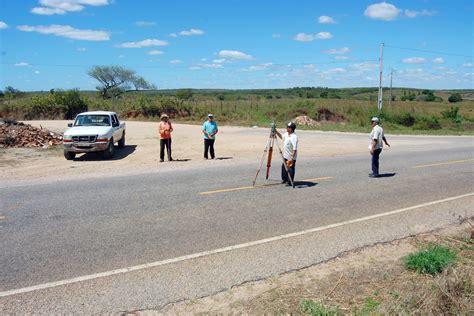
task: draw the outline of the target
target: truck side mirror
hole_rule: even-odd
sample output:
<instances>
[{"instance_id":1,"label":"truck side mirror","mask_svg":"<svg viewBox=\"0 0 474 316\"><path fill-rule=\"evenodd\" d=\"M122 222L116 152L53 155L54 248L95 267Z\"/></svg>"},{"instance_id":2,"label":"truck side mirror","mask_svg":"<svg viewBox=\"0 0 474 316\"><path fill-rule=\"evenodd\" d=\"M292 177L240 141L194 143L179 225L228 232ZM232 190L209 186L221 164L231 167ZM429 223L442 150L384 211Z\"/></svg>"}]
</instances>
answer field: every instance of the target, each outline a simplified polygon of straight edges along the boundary
<instances>
[{"instance_id":1,"label":"truck side mirror","mask_svg":"<svg viewBox=\"0 0 474 316\"><path fill-rule=\"evenodd\" d=\"M72 127L73 125L73 123L68 123L67 125L68 127Z\"/></svg>"}]
</instances>

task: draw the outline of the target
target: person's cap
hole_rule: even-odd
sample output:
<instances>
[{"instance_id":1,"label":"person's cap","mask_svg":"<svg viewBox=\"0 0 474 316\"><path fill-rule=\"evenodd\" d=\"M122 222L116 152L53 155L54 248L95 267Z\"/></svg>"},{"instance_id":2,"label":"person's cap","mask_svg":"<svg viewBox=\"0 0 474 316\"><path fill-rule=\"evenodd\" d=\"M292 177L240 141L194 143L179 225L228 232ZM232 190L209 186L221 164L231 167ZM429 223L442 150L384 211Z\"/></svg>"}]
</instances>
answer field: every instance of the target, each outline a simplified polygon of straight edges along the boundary
<instances>
[{"instance_id":1,"label":"person's cap","mask_svg":"<svg viewBox=\"0 0 474 316\"><path fill-rule=\"evenodd\" d=\"M371 122L377 122L378 123L379 122L379 118L377 117L372 117Z\"/></svg>"},{"instance_id":2,"label":"person's cap","mask_svg":"<svg viewBox=\"0 0 474 316\"><path fill-rule=\"evenodd\" d=\"M208 117L213 117L213 114L208 114Z\"/></svg>"},{"instance_id":3,"label":"person's cap","mask_svg":"<svg viewBox=\"0 0 474 316\"><path fill-rule=\"evenodd\" d=\"M166 114L163 114L159 117L161 118L159 119L168 118L170 117Z\"/></svg>"},{"instance_id":4,"label":"person's cap","mask_svg":"<svg viewBox=\"0 0 474 316\"><path fill-rule=\"evenodd\" d=\"M289 122L287 125L287 127L291 128L293 130L297 129L296 128L296 124L293 122Z\"/></svg>"}]
</instances>

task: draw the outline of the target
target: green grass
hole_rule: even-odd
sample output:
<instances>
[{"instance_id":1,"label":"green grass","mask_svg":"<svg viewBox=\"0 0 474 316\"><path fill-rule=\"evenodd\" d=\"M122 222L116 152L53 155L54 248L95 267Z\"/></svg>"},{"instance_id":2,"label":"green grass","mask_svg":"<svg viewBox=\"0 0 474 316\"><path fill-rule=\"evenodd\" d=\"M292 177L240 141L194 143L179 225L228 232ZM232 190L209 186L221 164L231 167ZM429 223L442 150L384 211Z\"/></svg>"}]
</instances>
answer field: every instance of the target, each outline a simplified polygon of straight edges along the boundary
<instances>
[{"instance_id":1,"label":"green grass","mask_svg":"<svg viewBox=\"0 0 474 316\"><path fill-rule=\"evenodd\" d=\"M305 314L313 316L330 316L335 315L342 314L340 310L336 307L334 306L327 307L321 303L316 302L312 300L304 300L299 304L299 309Z\"/></svg>"},{"instance_id":2,"label":"green grass","mask_svg":"<svg viewBox=\"0 0 474 316\"><path fill-rule=\"evenodd\" d=\"M418 273L436 275L434 274L440 273L446 268L457 260L457 256L455 252L451 249L447 247L441 245L429 244L428 246L416 253L411 254L404 258L404 263L406 268L410 270L418 272Z\"/></svg>"}]
</instances>

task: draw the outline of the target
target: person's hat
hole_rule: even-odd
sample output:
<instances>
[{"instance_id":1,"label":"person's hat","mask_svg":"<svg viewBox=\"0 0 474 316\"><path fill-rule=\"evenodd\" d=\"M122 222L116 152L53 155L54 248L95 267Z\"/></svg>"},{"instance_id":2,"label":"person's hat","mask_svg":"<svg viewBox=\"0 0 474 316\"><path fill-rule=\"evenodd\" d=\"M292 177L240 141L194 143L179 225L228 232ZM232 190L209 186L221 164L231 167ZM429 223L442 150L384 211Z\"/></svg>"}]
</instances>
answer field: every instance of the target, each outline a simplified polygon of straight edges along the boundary
<instances>
[{"instance_id":1,"label":"person's hat","mask_svg":"<svg viewBox=\"0 0 474 316\"><path fill-rule=\"evenodd\" d=\"M379 123L379 118L377 117L372 117L371 122L375 122Z\"/></svg>"},{"instance_id":2,"label":"person's hat","mask_svg":"<svg viewBox=\"0 0 474 316\"><path fill-rule=\"evenodd\" d=\"M287 126L288 127L292 129L293 130L297 129L296 128L296 124L293 122L289 122Z\"/></svg>"},{"instance_id":3,"label":"person's hat","mask_svg":"<svg viewBox=\"0 0 474 316\"><path fill-rule=\"evenodd\" d=\"M161 118L159 119L168 118L170 117L166 114L163 114L159 117Z\"/></svg>"},{"instance_id":4,"label":"person's hat","mask_svg":"<svg viewBox=\"0 0 474 316\"><path fill-rule=\"evenodd\" d=\"M213 117L213 114L208 114L208 117Z\"/></svg>"}]
</instances>

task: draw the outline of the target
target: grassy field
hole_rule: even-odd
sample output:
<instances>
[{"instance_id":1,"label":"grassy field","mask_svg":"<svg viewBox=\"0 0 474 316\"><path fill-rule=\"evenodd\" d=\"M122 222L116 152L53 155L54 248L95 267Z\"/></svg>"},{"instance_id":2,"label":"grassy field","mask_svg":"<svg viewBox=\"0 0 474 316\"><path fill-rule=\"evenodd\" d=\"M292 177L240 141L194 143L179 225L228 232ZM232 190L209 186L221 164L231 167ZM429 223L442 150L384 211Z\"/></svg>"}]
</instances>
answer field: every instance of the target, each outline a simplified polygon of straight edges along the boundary
<instances>
[{"instance_id":1,"label":"grassy field","mask_svg":"<svg viewBox=\"0 0 474 316\"><path fill-rule=\"evenodd\" d=\"M110 110L118 112L123 119L136 120L158 120L162 113L168 113L174 121L184 123L201 123L206 117L207 113L213 113L220 124L247 126L269 126L273 119L280 126L299 116L308 116L316 121L314 126L300 126L300 128L330 131L357 132L366 132L371 115L380 115L383 126L391 133L457 135L465 134L474 135L474 90L434 91L397 88L392 91L395 101L389 102L389 90L384 91L384 105L382 113L377 112L377 88L328 89L324 88L294 88L270 90L197 90L185 89L179 90L133 91L125 93L118 99L102 100L97 92L89 91L82 92L74 91L38 92L24 93L14 96L6 95L0 99L0 117L10 119L72 119L74 115L84 110ZM463 102L449 103L447 98L454 93L458 93L463 97ZM430 92L437 100L430 102L425 100ZM408 95L412 95L413 101L400 101Z\"/></svg>"}]
</instances>

